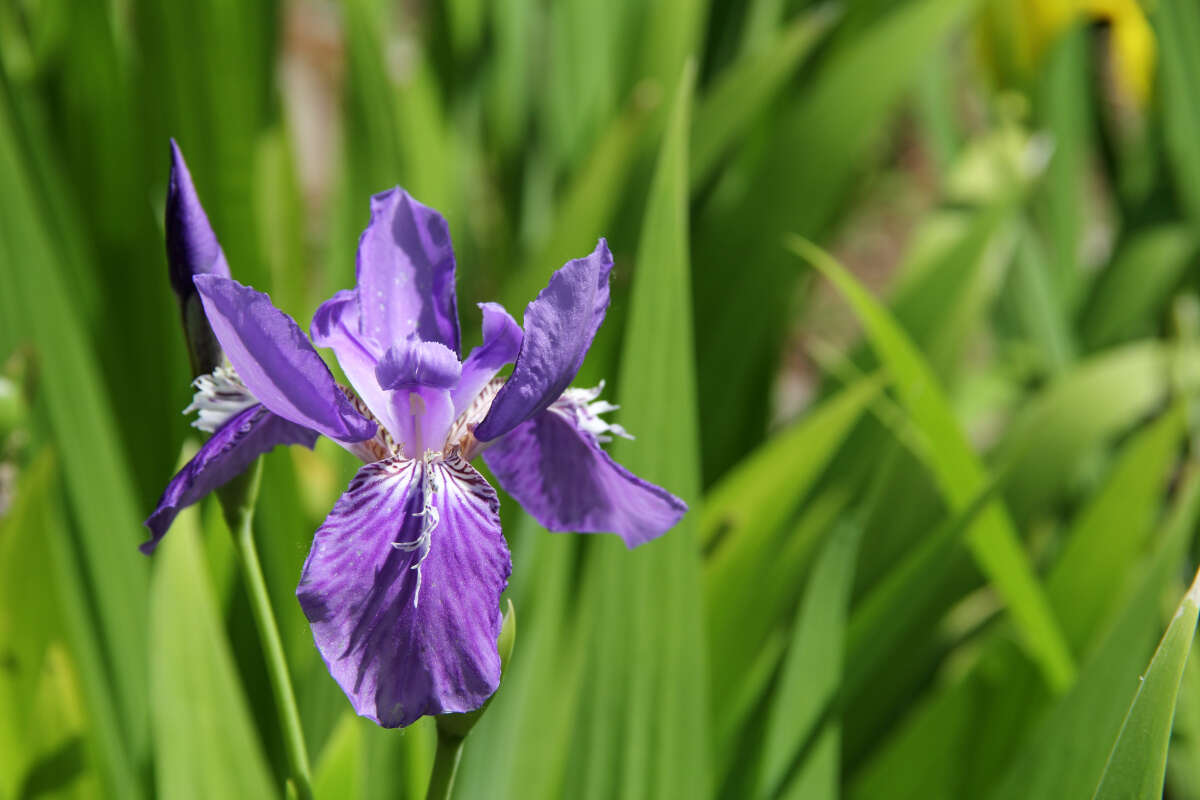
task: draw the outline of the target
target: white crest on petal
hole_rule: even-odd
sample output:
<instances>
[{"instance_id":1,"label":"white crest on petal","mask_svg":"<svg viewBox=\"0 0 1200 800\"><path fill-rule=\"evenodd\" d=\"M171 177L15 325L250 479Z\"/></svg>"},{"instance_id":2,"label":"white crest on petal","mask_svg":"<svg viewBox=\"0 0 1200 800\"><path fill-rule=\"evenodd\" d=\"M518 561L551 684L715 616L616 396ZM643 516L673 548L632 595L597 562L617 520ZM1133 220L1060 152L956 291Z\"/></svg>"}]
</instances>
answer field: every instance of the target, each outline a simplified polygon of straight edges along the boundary
<instances>
[{"instance_id":1,"label":"white crest on petal","mask_svg":"<svg viewBox=\"0 0 1200 800\"><path fill-rule=\"evenodd\" d=\"M219 366L211 373L197 377L192 384L195 391L192 403L184 409L183 414L198 412L197 419L191 424L196 428L210 433L214 432L235 416L258 402L238 376L231 366Z\"/></svg>"},{"instance_id":2,"label":"white crest on petal","mask_svg":"<svg viewBox=\"0 0 1200 800\"><path fill-rule=\"evenodd\" d=\"M420 463L421 474L422 510L413 514L422 518L421 531L415 540L391 543L394 548L407 552L418 552L417 561L409 568L417 571L417 579L413 597L414 608L418 606L420 590L422 585L421 566L430 552L433 533L440 521L440 515L436 505L436 495L443 490L442 477L431 462L441 459L440 455L428 450Z\"/></svg>"},{"instance_id":3,"label":"white crest on petal","mask_svg":"<svg viewBox=\"0 0 1200 800\"><path fill-rule=\"evenodd\" d=\"M598 443L610 442L614 436L630 439L635 438L620 425L603 420L600 415L619 409L618 405L598 399L606 383L602 380L597 386L590 388L569 388L547 409L573 422L577 428L588 433Z\"/></svg>"}]
</instances>

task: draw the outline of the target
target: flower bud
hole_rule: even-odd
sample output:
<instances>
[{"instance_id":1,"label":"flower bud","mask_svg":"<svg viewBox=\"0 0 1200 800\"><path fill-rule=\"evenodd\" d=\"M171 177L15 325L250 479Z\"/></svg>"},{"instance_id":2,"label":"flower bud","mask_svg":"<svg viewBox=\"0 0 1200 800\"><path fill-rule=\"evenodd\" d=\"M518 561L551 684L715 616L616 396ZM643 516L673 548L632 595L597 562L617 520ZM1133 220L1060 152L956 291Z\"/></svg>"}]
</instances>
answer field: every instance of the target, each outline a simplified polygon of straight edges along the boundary
<instances>
[{"instance_id":1,"label":"flower bud","mask_svg":"<svg viewBox=\"0 0 1200 800\"><path fill-rule=\"evenodd\" d=\"M170 144L172 160L165 211L166 247L171 285L179 298L184 329L194 376L208 373L223 362L223 353L209 325L193 283L195 275L214 274L229 278L230 272L226 259L199 199L186 164L176 142L172 139Z\"/></svg>"}]
</instances>

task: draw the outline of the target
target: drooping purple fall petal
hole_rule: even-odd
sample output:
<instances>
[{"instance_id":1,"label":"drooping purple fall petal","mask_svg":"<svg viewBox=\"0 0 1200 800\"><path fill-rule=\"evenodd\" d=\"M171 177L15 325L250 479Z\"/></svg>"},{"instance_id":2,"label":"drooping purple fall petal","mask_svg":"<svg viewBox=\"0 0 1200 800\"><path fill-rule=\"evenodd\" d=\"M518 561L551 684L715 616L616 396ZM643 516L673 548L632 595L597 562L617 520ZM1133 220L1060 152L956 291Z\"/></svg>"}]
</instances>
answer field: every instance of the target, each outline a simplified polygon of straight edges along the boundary
<instances>
[{"instance_id":1,"label":"drooping purple fall petal","mask_svg":"<svg viewBox=\"0 0 1200 800\"><path fill-rule=\"evenodd\" d=\"M523 335L522 329L498 302L478 303L482 313L483 343L472 350L463 364L459 382L452 390L452 398L456 415L466 409L501 368L515 360L520 351Z\"/></svg>"},{"instance_id":2,"label":"drooping purple fall petal","mask_svg":"<svg viewBox=\"0 0 1200 800\"><path fill-rule=\"evenodd\" d=\"M318 436L316 432L295 424L273 413L261 404L256 404L239 413L214 432L193 457L170 481L155 510L145 523L151 532L151 539L139 546L141 551L148 555L153 552L177 515L186 507L193 504L242 473L257 457L279 445L299 444L312 449Z\"/></svg>"},{"instance_id":3,"label":"drooping purple fall petal","mask_svg":"<svg viewBox=\"0 0 1200 800\"><path fill-rule=\"evenodd\" d=\"M424 715L477 709L498 686L501 671L496 643L501 623L499 601L512 567L500 526L497 496L484 479L466 462L408 460L395 458L362 466L316 535L296 592L328 668L359 713L386 727L406 726Z\"/></svg>"},{"instance_id":4,"label":"drooping purple fall petal","mask_svg":"<svg viewBox=\"0 0 1200 800\"><path fill-rule=\"evenodd\" d=\"M374 339L382 349L399 344L414 335L425 341L439 342L460 356L460 334L455 291L455 258L446 221L438 212L419 203L398 187L372 196L370 221L360 238L357 256L357 288L361 314L361 334Z\"/></svg>"},{"instance_id":5,"label":"drooping purple fall petal","mask_svg":"<svg viewBox=\"0 0 1200 800\"><path fill-rule=\"evenodd\" d=\"M630 549L661 535L680 520L688 505L664 489L640 478L612 459L600 446L594 434L580 428L576 417L555 406L509 432L484 451L484 458L499 483L547 530L585 533L612 532L620 535Z\"/></svg>"},{"instance_id":6,"label":"drooping purple fall petal","mask_svg":"<svg viewBox=\"0 0 1200 800\"><path fill-rule=\"evenodd\" d=\"M555 272L546 288L527 306L524 317L524 336L512 375L497 395L488 414L476 429L475 435L481 442L496 439L540 413L561 396L577 373L605 315L609 300L608 282L613 259L603 238L589 256L571 261Z\"/></svg>"},{"instance_id":7,"label":"drooping purple fall petal","mask_svg":"<svg viewBox=\"0 0 1200 800\"><path fill-rule=\"evenodd\" d=\"M359 414L334 380L328 368L295 322L272 305L268 296L233 280L206 274L195 279L209 321L229 360L250 392L269 409L284 418L343 442L361 441L374 435L377 425Z\"/></svg>"},{"instance_id":8,"label":"drooping purple fall petal","mask_svg":"<svg viewBox=\"0 0 1200 800\"><path fill-rule=\"evenodd\" d=\"M211 273L228 278L230 274L228 264L207 216L201 204L184 158L173 138L170 143L172 161L169 178L165 214L165 227L169 274L172 286L182 303L194 293L193 276Z\"/></svg>"}]
</instances>

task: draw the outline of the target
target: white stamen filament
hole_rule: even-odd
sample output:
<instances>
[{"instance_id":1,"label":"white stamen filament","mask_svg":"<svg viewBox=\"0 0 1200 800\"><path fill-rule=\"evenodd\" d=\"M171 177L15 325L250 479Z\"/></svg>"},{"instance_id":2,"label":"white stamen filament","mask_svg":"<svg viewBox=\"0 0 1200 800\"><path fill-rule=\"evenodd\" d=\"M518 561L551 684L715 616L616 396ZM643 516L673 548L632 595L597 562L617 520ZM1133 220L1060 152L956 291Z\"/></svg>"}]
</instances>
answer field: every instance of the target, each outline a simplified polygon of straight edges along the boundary
<instances>
[{"instance_id":1,"label":"white stamen filament","mask_svg":"<svg viewBox=\"0 0 1200 800\"><path fill-rule=\"evenodd\" d=\"M606 401L597 399L603 390L605 383L602 379L598 385L589 389L569 387L559 399L551 406L551 410L572 419L580 429L587 432L599 443L611 442L614 436L631 439L635 438L619 424L606 422L600 415L620 409L618 405Z\"/></svg>"},{"instance_id":2,"label":"white stamen filament","mask_svg":"<svg viewBox=\"0 0 1200 800\"><path fill-rule=\"evenodd\" d=\"M191 424L196 428L210 433L214 432L235 416L258 402L232 368L227 366L218 366L211 374L201 375L194 380L192 385L196 391L191 404L184 409L183 414L198 412L197 419Z\"/></svg>"}]
</instances>

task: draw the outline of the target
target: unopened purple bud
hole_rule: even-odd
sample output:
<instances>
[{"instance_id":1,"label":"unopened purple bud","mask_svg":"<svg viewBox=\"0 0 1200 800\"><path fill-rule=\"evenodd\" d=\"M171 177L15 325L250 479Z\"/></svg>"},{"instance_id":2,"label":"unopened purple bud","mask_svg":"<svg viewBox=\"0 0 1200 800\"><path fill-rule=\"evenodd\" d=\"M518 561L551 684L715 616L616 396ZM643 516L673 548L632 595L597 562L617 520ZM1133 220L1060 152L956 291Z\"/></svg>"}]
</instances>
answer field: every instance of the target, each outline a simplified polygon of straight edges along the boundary
<instances>
[{"instance_id":1,"label":"unopened purple bud","mask_svg":"<svg viewBox=\"0 0 1200 800\"><path fill-rule=\"evenodd\" d=\"M194 294L193 277L200 274L215 274L230 278L230 271L225 257L196 192L191 176L177 143L172 139L170 143L172 160L165 214L166 244L172 285L182 302Z\"/></svg>"},{"instance_id":2,"label":"unopened purple bud","mask_svg":"<svg viewBox=\"0 0 1200 800\"><path fill-rule=\"evenodd\" d=\"M172 161L168 187L165 215L166 244L170 282L178 297L194 375L207 374L223 362L222 350L209 326L193 282L195 275L212 274L230 278L230 271L225 257L197 194L184 158L173 138L170 143Z\"/></svg>"}]
</instances>

